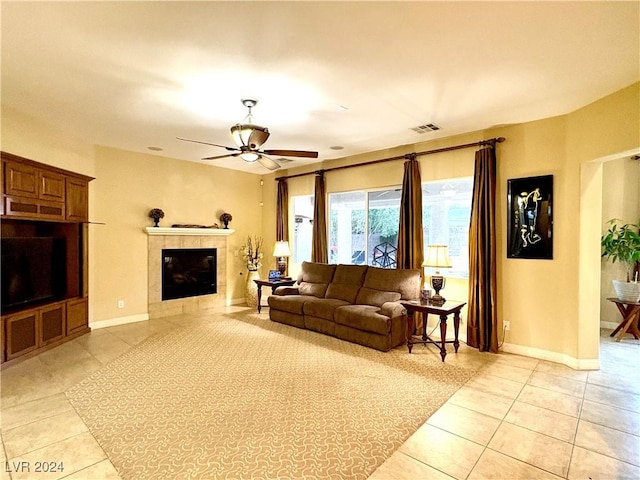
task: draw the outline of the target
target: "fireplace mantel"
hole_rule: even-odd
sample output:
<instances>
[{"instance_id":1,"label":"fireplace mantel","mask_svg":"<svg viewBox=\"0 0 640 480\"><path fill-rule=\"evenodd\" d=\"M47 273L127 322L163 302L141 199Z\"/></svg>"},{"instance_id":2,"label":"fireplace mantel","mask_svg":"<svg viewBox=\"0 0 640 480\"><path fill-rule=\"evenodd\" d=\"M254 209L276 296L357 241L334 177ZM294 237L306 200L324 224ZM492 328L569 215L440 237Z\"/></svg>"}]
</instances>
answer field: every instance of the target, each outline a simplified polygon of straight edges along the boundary
<instances>
[{"instance_id":1,"label":"fireplace mantel","mask_svg":"<svg viewBox=\"0 0 640 480\"><path fill-rule=\"evenodd\" d=\"M147 227L143 230L149 235L165 235L186 236L190 235L205 236L228 236L234 233L235 229L196 228L184 228L162 227Z\"/></svg>"}]
</instances>

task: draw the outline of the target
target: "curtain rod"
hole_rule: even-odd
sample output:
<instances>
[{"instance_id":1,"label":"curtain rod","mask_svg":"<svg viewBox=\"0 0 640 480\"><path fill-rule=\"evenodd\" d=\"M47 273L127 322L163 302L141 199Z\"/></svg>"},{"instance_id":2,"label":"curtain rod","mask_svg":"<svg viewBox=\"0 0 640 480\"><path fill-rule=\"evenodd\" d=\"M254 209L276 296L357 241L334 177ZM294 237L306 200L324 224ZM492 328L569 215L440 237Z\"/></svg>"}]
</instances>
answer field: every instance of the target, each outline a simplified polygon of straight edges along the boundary
<instances>
[{"instance_id":1,"label":"curtain rod","mask_svg":"<svg viewBox=\"0 0 640 480\"><path fill-rule=\"evenodd\" d=\"M505 137L498 137L490 139L475 142L447 147L431 150L406 154L393 157L354 164L346 165L297 174L279 177L275 178L276 181L286 179L294 178L309 175L344 169L370 165L403 159L410 159L413 157L441 153L449 151L480 146L495 146L496 143L501 143L505 141Z\"/></svg>"}]
</instances>

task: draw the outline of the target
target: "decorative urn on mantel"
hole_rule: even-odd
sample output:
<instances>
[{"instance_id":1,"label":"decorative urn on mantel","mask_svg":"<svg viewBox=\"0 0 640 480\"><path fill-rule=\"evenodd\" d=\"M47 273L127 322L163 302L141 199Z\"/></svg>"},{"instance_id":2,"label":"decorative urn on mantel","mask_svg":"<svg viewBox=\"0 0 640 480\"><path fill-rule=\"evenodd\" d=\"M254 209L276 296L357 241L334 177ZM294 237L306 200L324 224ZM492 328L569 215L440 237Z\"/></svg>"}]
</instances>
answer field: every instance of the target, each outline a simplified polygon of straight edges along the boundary
<instances>
[{"instance_id":1,"label":"decorative urn on mantel","mask_svg":"<svg viewBox=\"0 0 640 480\"><path fill-rule=\"evenodd\" d=\"M617 280L613 280L613 285L618 299L623 301L636 303L640 301L640 283L638 267L640 260L640 224L625 224L619 227L616 219L612 219L607 222L610 226L606 233L601 238L602 256L613 263L618 261L626 265L626 281Z\"/></svg>"},{"instance_id":2,"label":"decorative urn on mantel","mask_svg":"<svg viewBox=\"0 0 640 480\"><path fill-rule=\"evenodd\" d=\"M219 218L222 223L223 223L224 227L224 229L228 229L228 225L229 223L232 219L233 218L231 214L226 212L224 213L222 213Z\"/></svg>"},{"instance_id":3,"label":"decorative urn on mantel","mask_svg":"<svg viewBox=\"0 0 640 480\"><path fill-rule=\"evenodd\" d=\"M154 227L158 227L159 225L159 220L165 216L165 215L162 209L158 208L155 208L151 209L148 215L154 222Z\"/></svg>"}]
</instances>

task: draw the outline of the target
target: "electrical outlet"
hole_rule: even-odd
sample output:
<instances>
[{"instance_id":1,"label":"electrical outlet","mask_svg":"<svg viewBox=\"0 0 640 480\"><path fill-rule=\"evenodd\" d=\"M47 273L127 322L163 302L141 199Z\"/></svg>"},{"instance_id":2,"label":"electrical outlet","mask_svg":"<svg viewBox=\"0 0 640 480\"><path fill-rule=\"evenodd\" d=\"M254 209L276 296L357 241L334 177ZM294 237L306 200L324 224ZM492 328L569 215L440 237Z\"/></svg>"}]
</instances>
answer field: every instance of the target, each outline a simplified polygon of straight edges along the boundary
<instances>
[{"instance_id":1,"label":"electrical outlet","mask_svg":"<svg viewBox=\"0 0 640 480\"><path fill-rule=\"evenodd\" d=\"M505 331L510 331L510 321L503 321L503 326Z\"/></svg>"},{"instance_id":2,"label":"electrical outlet","mask_svg":"<svg viewBox=\"0 0 640 480\"><path fill-rule=\"evenodd\" d=\"M117 305L119 309L124 308L124 300L118 300Z\"/></svg>"}]
</instances>

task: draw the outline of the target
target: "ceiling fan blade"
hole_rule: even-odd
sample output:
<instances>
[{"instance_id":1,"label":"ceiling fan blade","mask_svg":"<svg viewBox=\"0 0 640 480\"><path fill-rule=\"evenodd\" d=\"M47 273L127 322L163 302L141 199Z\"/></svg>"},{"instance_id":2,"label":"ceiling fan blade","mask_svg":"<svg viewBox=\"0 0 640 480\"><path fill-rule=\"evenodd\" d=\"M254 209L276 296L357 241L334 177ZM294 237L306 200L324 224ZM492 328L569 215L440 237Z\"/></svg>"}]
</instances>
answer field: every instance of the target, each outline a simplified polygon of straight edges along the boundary
<instances>
[{"instance_id":1,"label":"ceiling fan blade","mask_svg":"<svg viewBox=\"0 0 640 480\"><path fill-rule=\"evenodd\" d=\"M282 166L275 161L263 155L261 155L257 160L260 164L270 170L276 170L280 168Z\"/></svg>"},{"instance_id":2,"label":"ceiling fan blade","mask_svg":"<svg viewBox=\"0 0 640 480\"><path fill-rule=\"evenodd\" d=\"M239 151L240 149L212 143L200 141L189 139L178 137L176 137L178 140L196 143L224 148L229 151Z\"/></svg>"},{"instance_id":3,"label":"ceiling fan blade","mask_svg":"<svg viewBox=\"0 0 640 480\"><path fill-rule=\"evenodd\" d=\"M299 157L314 158L318 158L318 152L307 151L289 150L264 150L263 154L264 153L268 155L273 155L287 157Z\"/></svg>"},{"instance_id":4,"label":"ceiling fan blade","mask_svg":"<svg viewBox=\"0 0 640 480\"><path fill-rule=\"evenodd\" d=\"M202 160L213 160L225 158L230 157L236 157L240 155L239 153L232 153L234 154L229 154L221 155L217 156L207 157L202 158Z\"/></svg>"}]
</instances>

